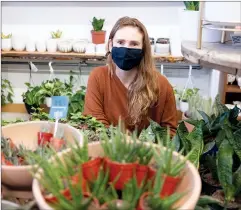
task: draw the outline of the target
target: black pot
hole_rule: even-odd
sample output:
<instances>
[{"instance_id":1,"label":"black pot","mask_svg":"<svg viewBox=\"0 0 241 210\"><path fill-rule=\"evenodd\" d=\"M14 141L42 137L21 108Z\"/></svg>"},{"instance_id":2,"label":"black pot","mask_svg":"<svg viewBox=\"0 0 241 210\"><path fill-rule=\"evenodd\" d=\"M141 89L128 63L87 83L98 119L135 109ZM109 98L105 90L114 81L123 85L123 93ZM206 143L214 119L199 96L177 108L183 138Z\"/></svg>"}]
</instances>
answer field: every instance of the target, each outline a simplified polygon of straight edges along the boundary
<instances>
[{"instance_id":1,"label":"black pot","mask_svg":"<svg viewBox=\"0 0 241 210\"><path fill-rule=\"evenodd\" d=\"M40 107L40 106L35 104L31 105L30 105L26 103L25 102L24 100L25 107L29 115L30 114L31 114L35 112L34 109L31 108L34 108L36 109Z\"/></svg>"},{"instance_id":2,"label":"black pot","mask_svg":"<svg viewBox=\"0 0 241 210\"><path fill-rule=\"evenodd\" d=\"M200 174L202 182L202 192L206 192L204 193L211 196L215 191L222 189L222 187L220 186L216 186L212 185L209 183L203 178L204 174L206 174L205 172Z\"/></svg>"}]
</instances>

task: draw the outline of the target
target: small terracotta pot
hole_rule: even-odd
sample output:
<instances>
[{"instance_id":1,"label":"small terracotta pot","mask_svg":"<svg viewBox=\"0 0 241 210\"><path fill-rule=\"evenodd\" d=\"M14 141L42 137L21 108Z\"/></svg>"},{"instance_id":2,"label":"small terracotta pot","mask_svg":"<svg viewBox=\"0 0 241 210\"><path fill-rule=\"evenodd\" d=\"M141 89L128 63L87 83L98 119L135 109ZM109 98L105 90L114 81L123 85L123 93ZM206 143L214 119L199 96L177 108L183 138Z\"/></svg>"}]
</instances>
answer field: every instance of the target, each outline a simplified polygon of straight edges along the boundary
<instances>
[{"instance_id":1,"label":"small terracotta pot","mask_svg":"<svg viewBox=\"0 0 241 210\"><path fill-rule=\"evenodd\" d=\"M38 145L44 145L50 142L50 140L53 136L53 134L52 133L42 132L38 132Z\"/></svg>"},{"instance_id":2,"label":"small terracotta pot","mask_svg":"<svg viewBox=\"0 0 241 210\"><path fill-rule=\"evenodd\" d=\"M91 31L92 37L92 43L97 44L104 44L105 42L106 31L92 31L94 30Z\"/></svg>"},{"instance_id":3,"label":"small terracotta pot","mask_svg":"<svg viewBox=\"0 0 241 210\"><path fill-rule=\"evenodd\" d=\"M146 193L143 193L139 200L137 210L145 210L145 205L144 205L146 197L150 195L152 193L148 192L144 192Z\"/></svg>"},{"instance_id":4,"label":"small terracotta pot","mask_svg":"<svg viewBox=\"0 0 241 210\"><path fill-rule=\"evenodd\" d=\"M65 140L52 137L50 140L50 143L56 151L62 150L61 149L65 144L66 143Z\"/></svg>"},{"instance_id":5,"label":"small terracotta pot","mask_svg":"<svg viewBox=\"0 0 241 210\"><path fill-rule=\"evenodd\" d=\"M109 180L110 182L114 182L115 181L115 189L121 190L123 189L125 184L135 175L136 167L137 167L137 163L119 163L111 160L107 158L105 158L104 161L104 166L105 170L109 169ZM116 180L117 175L120 178Z\"/></svg>"},{"instance_id":6,"label":"small terracotta pot","mask_svg":"<svg viewBox=\"0 0 241 210\"><path fill-rule=\"evenodd\" d=\"M180 177L173 177L164 175L161 177L165 180L164 181L161 193L160 194L161 197L164 197L169 196L173 194L177 186L181 179Z\"/></svg>"},{"instance_id":7,"label":"small terracotta pot","mask_svg":"<svg viewBox=\"0 0 241 210\"><path fill-rule=\"evenodd\" d=\"M99 157L98 157L94 159L82 164L82 169L83 177L88 181L92 181L97 179L101 165L102 165L102 161L103 159Z\"/></svg>"},{"instance_id":8,"label":"small terracotta pot","mask_svg":"<svg viewBox=\"0 0 241 210\"><path fill-rule=\"evenodd\" d=\"M136 177L138 185L139 186L141 185L143 181L146 182L146 181L149 177L149 167L146 165L142 165L138 164L136 168Z\"/></svg>"}]
</instances>

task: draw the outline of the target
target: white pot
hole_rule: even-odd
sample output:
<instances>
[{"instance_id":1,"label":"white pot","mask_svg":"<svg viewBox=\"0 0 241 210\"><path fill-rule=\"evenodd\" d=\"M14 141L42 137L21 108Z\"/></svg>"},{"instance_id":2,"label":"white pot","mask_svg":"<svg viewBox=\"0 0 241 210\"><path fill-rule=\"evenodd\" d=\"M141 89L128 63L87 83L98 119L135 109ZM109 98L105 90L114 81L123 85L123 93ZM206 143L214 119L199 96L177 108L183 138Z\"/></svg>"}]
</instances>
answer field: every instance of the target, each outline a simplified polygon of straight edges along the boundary
<instances>
[{"instance_id":1,"label":"white pot","mask_svg":"<svg viewBox=\"0 0 241 210\"><path fill-rule=\"evenodd\" d=\"M12 46L15 51L24 51L26 46L26 41L25 37L21 36L13 36L12 39Z\"/></svg>"},{"instance_id":2,"label":"white pot","mask_svg":"<svg viewBox=\"0 0 241 210\"><path fill-rule=\"evenodd\" d=\"M209 1L211 2L206 1L205 4L204 17L205 19L210 21L227 22L241 22L241 3L240 1L232 2L234 1L220 2L215 2Z\"/></svg>"},{"instance_id":3,"label":"white pot","mask_svg":"<svg viewBox=\"0 0 241 210\"><path fill-rule=\"evenodd\" d=\"M96 54L103 55L107 54L106 53L106 44L97 44L96 47Z\"/></svg>"},{"instance_id":4,"label":"white pot","mask_svg":"<svg viewBox=\"0 0 241 210\"><path fill-rule=\"evenodd\" d=\"M189 106L188 102L186 102L180 101L180 108L181 112L185 113L186 112L189 110Z\"/></svg>"},{"instance_id":5,"label":"white pot","mask_svg":"<svg viewBox=\"0 0 241 210\"><path fill-rule=\"evenodd\" d=\"M59 39L49 39L49 41L48 39L46 44L47 46L47 50L48 52L52 52L52 53L57 51L57 48Z\"/></svg>"},{"instance_id":6,"label":"white pot","mask_svg":"<svg viewBox=\"0 0 241 210\"><path fill-rule=\"evenodd\" d=\"M199 15L199 11L195 11L181 10L179 13L179 17L180 23L179 21L180 28L181 40L191 41L195 41L196 43L198 36L198 29ZM203 28L202 37L202 41L205 42L220 42L221 40L221 31L214 30L210 30ZM217 9L213 10L214 11L218 10Z\"/></svg>"},{"instance_id":7,"label":"white pot","mask_svg":"<svg viewBox=\"0 0 241 210\"><path fill-rule=\"evenodd\" d=\"M74 52L79 53L85 53L86 52L87 40L81 40L74 42L73 47Z\"/></svg>"},{"instance_id":8,"label":"white pot","mask_svg":"<svg viewBox=\"0 0 241 210\"><path fill-rule=\"evenodd\" d=\"M166 44L156 43L155 46L155 54L157 54L163 56L169 56L170 54L170 44Z\"/></svg>"},{"instance_id":9,"label":"white pot","mask_svg":"<svg viewBox=\"0 0 241 210\"><path fill-rule=\"evenodd\" d=\"M236 77L236 78L238 85L240 88L241 90L241 70L238 70Z\"/></svg>"},{"instance_id":10,"label":"white pot","mask_svg":"<svg viewBox=\"0 0 241 210\"><path fill-rule=\"evenodd\" d=\"M65 40L63 41L59 41L58 44L58 48L60 52L64 52L65 53L73 51L72 50L73 45L73 41L69 40Z\"/></svg>"},{"instance_id":11,"label":"white pot","mask_svg":"<svg viewBox=\"0 0 241 210\"><path fill-rule=\"evenodd\" d=\"M96 50L96 45L92 43L88 43L86 47L86 53L93 54L95 54Z\"/></svg>"},{"instance_id":12,"label":"white pot","mask_svg":"<svg viewBox=\"0 0 241 210\"><path fill-rule=\"evenodd\" d=\"M227 82L232 84L235 80L235 75L229 74L227 74Z\"/></svg>"},{"instance_id":13,"label":"white pot","mask_svg":"<svg viewBox=\"0 0 241 210\"><path fill-rule=\"evenodd\" d=\"M38 40L36 43L36 48L38 52L46 52L46 42L42 40Z\"/></svg>"},{"instance_id":14,"label":"white pot","mask_svg":"<svg viewBox=\"0 0 241 210\"><path fill-rule=\"evenodd\" d=\"M12 48L12 42L11 38L7 38L9 39L2 39L2 43L1 48L3 51L10 51Z\"/></svg>"},{"instance_id":15,"label":"white pot","mask_svg":"<svg viewBox=\"0 0 241 210\"><path fill-rule=\"evenodd\" d=\"M26 51L29 52L35 52L36 50L36 48L35 41L31 40L29 40L26 45Z\"/></svg>"},{"instance_id":16,"label":"white pot","mask_svg":"<svg viewBox=\"0 0 241 210\"><path fill-rule=\"evenodd\" d=\"M48 106L46 107L51 107L52 103L52 98L50 97L46 97L45 100L45 104Z\"/></svg>"}]
</instances>

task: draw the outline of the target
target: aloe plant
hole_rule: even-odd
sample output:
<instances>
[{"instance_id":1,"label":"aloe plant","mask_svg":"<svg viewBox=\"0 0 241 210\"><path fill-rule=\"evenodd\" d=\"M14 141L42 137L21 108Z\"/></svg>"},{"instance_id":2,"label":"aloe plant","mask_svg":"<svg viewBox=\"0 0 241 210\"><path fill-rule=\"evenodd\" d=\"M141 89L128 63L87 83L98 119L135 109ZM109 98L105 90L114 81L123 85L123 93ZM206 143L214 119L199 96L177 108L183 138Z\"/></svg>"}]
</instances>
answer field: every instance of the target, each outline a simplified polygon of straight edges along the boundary
<instances>
[{"instance_id":1,"label":"aloe plant","mask_svg":"<svg viewBox=\"0 0 241 210\"><path fill-rule=\"evenodd\" d=\"M102 31L103 25L104 25L105 19L98 19L95 17L93 17L92 24L93 30L96 31Z\"/></svg>"},{"instance_id":2,"label":"aloe plant","mask_svg":"<svg viewBox=\"0 0 241 210\"><path fill-rule=\"evenodd\" d=\"M186 10L193 11L199 11L199 1L184 1L184 2L186 9Z\"/></svg>"},{"instance_id":3,"label":"aloe plant","mask_svg":"<svg viewBox=\"0 0 241 210\"><path fill-rule=\"evenodd\" d=\"M51 37L54 39L56 39L61 38L62 34L62 31L58 30L56 32L52 31L51 33Z\"/></svg>"},{"instance_id":4,"label":"aloe plant","mask_svg":"<svg viewBox=\"0 0 241 210\"><path fill-rule=\"evenodd\" d=\"M1 38L4 39L8 39L12 38L12 34L7 34L6 36L2 31L1 36Z\"/></svg>"}]
</instances>

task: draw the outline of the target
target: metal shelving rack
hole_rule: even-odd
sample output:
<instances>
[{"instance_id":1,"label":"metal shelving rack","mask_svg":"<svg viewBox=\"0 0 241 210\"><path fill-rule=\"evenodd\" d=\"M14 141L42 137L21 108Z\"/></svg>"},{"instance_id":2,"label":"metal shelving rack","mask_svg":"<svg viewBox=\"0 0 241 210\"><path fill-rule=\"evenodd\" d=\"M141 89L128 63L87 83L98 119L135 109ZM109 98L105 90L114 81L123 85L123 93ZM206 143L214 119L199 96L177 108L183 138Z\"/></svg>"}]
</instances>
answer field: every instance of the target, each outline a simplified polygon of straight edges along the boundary
<instances>
[{"instance_id":1,"label":"metal shelving rack","mask_svg":"<svg viewBox=\"0 0 241 210\"><path fill-rule=\"evenodd\" d=\"M202 47L202 36L203 28L209 29L212 30L217 30L222 31L221 42L222 43L226 42L225 41L226 32L228 31L231 32L241 32L241 28L235 28L235 27L239 26L241 27L241 22L224 22L212 21L204 19L203 15L205 2L200 1L199 9L200 13L199 23L198 30L198 34L197 49L201 49Z\"/></svg>"}]
</instances>

